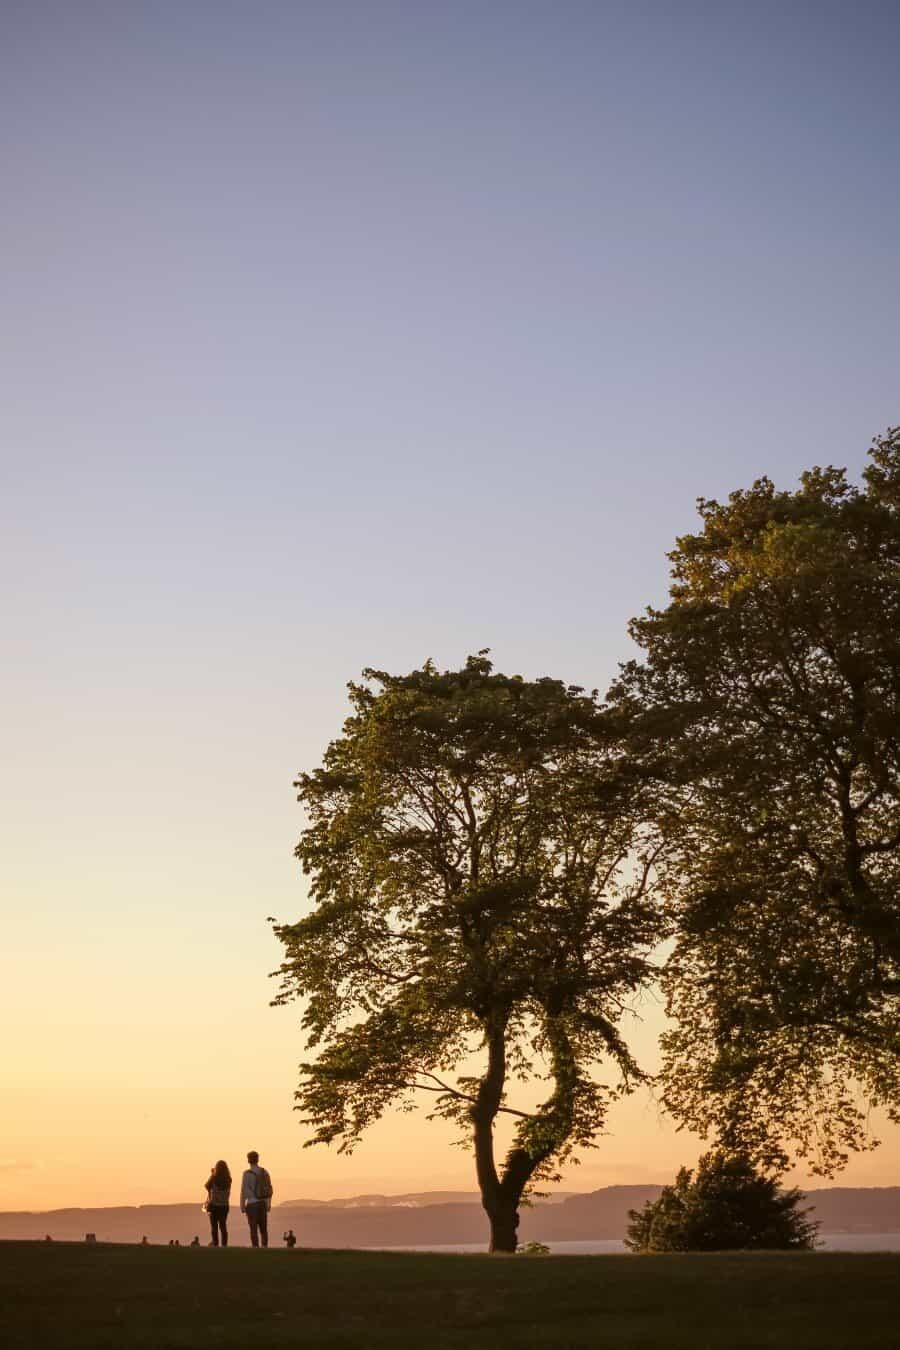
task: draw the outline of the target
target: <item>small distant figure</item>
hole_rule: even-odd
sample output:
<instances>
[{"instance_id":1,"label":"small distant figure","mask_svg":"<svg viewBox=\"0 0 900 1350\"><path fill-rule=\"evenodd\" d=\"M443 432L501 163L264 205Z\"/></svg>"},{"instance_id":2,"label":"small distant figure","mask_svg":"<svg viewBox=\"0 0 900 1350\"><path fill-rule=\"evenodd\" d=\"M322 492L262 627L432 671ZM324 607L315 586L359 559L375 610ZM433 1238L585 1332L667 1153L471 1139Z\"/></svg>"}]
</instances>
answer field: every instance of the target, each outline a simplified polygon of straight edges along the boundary
<instances>
[{"instance_id":1,"label":"small distant figure","mask_svg":"<svg viewBox=\"0 0 900 1350\"><path fill-rule=\"evenodd\" d=\"M97 1240L96 1237L96 1233L90 1232L85 1234L85 1242L89 1244L95 1244Z\"/></svg>"},{"instance_id":2,"label":"small distant figure","mask_svg":"<svg viewBox=\"0 0 900 1350\"><path fill-rule=\"evenodd\" d=\"M227 1247L228 1243L227 1221L232 1183L232 1177L226 1161L220 1159L215 1163L205 1184L207 1195L206 1210L209 1219L213 1246L220 1246Z\"/></svg>"},{"instance_id":3,"label":"small distant figure","mask_svg":"<svg viewBox=\"0 0 900 1350\"><path fill-rule=\"evenodd\" d=\"M191 1247L200 1247L200 1240L199 1235L195 1235L192 1240L190 1244Z\"/></svg>"},{"instance_id":4,"label":"small distant figure","mask_svg":"<svg viewBox=\"0 0 900 1350\"><path fill-rule=\"evenodd\" d=\"M283 1241L288 1249L293 1249L296 1245L296 1237L292 1229L288 1229L283 1235Z\"/></svg>"},{"instance_id":5,"label":"small distant figure","mask_svg":"<svg viewBox=\"0 0 900 1350\"><path fill-rule=\"evenodd\" d=\"M147 1235L143 1235L139 1245L146 1246L150 1245L148 1239Z\"/></svg>"},{"instance_id":6,"label":"small distant figure","mask_svg":"<svg viewBox=\"0 0 900 1350\"><path fill-rule=\"evenodd\" d=\"M255 1248L260 1246L260 1239L263 1249L268 1247L267 1221L273 1190L271 1179L267 1170L259 1165L259 1153L251 1150L247 1155L249 1167L243 1172L240 1203L241 1211L246 1214L250 1230L251 1245Z\"/></svg>"},{"instance_id":7,"label":"small distant figure","mask_svg":"<svg viewBox=\"0 0 900 1350\"><path fill-rule=\"evenodd\" d=\"M46 1234L44 1240L45 1243L52 1243L53 1241L51 1234Z\"/></svg>"}]
</instances>

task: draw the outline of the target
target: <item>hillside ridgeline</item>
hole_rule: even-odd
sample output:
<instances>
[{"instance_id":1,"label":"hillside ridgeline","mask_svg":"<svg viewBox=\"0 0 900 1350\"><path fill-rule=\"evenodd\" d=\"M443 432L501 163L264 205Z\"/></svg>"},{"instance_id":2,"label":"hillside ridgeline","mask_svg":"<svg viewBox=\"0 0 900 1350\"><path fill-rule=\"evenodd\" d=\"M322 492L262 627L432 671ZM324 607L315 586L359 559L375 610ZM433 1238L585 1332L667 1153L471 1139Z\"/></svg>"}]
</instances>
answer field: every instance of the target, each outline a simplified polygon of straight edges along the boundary
<instances>
[{"instance_id":1,"label":"hillside ridgeline","mask_svg":"<svg viewBox=\"0 0 900 1350\"><path fill-rule=\"evenodd\" d=\"M487 1240L484 1214L478 1203L428 1203L428 1192L413 1197L383 1197L391 1203L359 1203L382 1197L358 1197L354 1201L289 1203L274 1207L270 1217L270 1241L277 1246L285 1229L293 1228L301 1246L340 1248L478 1243ZM138 1242L144 1234L153 1244L177 1238L184 1245L197 1233L204 1245L209 1237L206 1217L197 1203L100 1208L72 1208L41 1212L0 1212L0 1239L36 1239L49 1234L56 1240L82 1240L86 1232L94 1232L99 1241ZM622 1185L568 1197L555 1203L541 1202L521 1211L520 1241L556 1241L622 1239L626 1228L628 1212L659 1196L660 1185ZM807 1201L825 1232L900 1232L900 1187L882 1188L828 1188L807 1192ZM228 1220L233 1244L247 1245L247 1225L235 1204Z\"/></svg>"}]
</instances>

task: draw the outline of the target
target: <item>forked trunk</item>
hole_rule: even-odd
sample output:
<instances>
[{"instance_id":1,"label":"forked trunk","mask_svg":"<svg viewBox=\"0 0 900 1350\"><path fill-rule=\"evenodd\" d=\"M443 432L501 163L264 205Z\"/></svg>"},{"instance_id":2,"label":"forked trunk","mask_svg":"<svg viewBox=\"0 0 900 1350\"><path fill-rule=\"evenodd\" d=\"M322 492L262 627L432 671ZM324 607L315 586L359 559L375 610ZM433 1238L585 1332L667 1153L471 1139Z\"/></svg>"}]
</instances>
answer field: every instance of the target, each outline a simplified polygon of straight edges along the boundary
<instances>
[{"instance_id":1,"label":"forked trunk","mask_svg":"<svg viewBox=\"0 0 900 1350\"><path fill-rule=\"evenodd\" d=\"M493 1125L502 1097L505 1075L505 1018L499 1018L487 1029L488 1062L487 1071L479 1086L477 1097L471 1113L477 1174L483 1207L490 1222L490 1253L512 1253L516 1252L518 1219L517 1202L501 1184L496 1170L493 1147Z\"/></svg>"},{"instance_id":2,"label":"forked trunk","mask_svg":"<svg viewBox=\"0 0 900 1350\"><path fill-rule=\"evenodd\" d=\"M483 1207L490 1222L490 1253L515 1253L517 1247L520 1200L535 1172L559 1144L551 1134L538 1153L531 1152L520 1140L508 1151L501 1178L498 1174L494 1158L493 1125L501 1106L506 1073L505 1033L506 1017L496 1019L487 1029L488 1065L471 1110L476 1168ZM559 1052L555 1059L557 1096L560 1091ZM571 1125L558 1137L563 1143Z\"/></svg>"}]
</instances>

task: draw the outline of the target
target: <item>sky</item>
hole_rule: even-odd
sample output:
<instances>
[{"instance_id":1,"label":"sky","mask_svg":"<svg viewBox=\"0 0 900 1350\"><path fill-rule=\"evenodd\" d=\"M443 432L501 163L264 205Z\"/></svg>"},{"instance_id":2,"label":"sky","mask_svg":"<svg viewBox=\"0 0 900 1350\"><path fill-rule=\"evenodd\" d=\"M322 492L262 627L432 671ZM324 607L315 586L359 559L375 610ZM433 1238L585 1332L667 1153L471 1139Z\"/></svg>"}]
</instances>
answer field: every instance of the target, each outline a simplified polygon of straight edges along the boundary
<instances>
[{"instance_id":1,"label":"sky","mask_svg":"<svg viewBox=\"0 0 900 1350\"><path fill-rule=\"evenodd\" d=\"M292 1099L302 1049L296 1008L270 1008L280 951L265 920L302 914L306 884L292 853L302 822L291 781L316 763L346 714L346 683L368 665L401 672L431 657L448 668L489 646L499 669L604 687L630 652L626 620L667 593L666 549L693 526L695 498L720 496L766 472L787 486L813 462L861 468L872 437L900 419L899 7L892 1L468 0L423 5L402 0L78 0L6 0L0 12L0 379L0 568L3 704L0 893L3 929L0 1209L200 1200L209 1163L259 1149L282 1199L475 1186L471 1160L421 1117L389 1116L352 1157L303 1148ZM665 1180L700 1147L662 1119L651 1097L635 1097L614 1111L606 1135L564 1187ZM900 1130L886 1129L882 1150L851 1162L845 1184L900 1182ZM636 1035L650 1064L661 1013L651 1001Z\"/></svg>"}]
</instances>

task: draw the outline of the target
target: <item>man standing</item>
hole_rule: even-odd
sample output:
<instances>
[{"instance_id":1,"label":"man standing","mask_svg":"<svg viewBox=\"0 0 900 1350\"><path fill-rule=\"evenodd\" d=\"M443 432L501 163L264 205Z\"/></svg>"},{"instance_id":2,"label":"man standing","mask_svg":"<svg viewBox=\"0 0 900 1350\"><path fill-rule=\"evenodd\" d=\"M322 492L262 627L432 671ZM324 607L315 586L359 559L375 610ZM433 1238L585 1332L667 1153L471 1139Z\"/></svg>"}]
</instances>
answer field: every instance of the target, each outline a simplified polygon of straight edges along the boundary
<instances>
[{"instance_id":1,"label":"man standing","mask_svg":"<svg viewBox=\"0 0 900 1350\"><path fill-rule=\"evenodd\" d=\"M258 1248L261 1237L263 1249L268 1247L267 1217L273 1192L270 1175L266 1169L259 1166L259 1155L255 1150L247 1153L248 1167L243 1174L240 1201L240 1210L246 1214L250 1229L251 1245Z\"/></svg>"}]
</instances>

